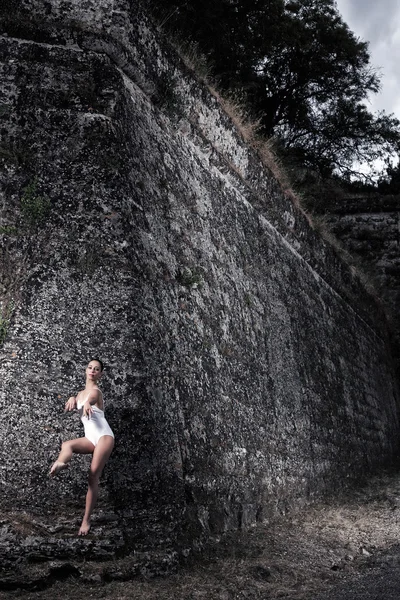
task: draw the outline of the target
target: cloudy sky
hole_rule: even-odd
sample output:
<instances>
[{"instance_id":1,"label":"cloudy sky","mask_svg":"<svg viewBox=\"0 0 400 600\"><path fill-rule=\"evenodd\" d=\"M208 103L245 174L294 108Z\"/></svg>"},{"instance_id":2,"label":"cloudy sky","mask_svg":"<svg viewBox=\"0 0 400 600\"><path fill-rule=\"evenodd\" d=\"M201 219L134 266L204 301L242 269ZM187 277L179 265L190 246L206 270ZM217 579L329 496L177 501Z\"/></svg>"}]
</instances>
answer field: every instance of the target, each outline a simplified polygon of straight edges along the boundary
<instances>
[{"instance_id":1,"label":"cloudy sky","mask_svg":"<svg viewBox=\"0 0 400 600\"><path fill-rule=\"evenodd\" d=\"M381 76L381 92L371 98L370 110L374 112L378 110L384 110L388 113L394 113L400 120L400 0L337 0L337 7L344 20L357 37L369 42L369 49L371 58L370 64L378 69Z\"/></svg>"}]
</instances>

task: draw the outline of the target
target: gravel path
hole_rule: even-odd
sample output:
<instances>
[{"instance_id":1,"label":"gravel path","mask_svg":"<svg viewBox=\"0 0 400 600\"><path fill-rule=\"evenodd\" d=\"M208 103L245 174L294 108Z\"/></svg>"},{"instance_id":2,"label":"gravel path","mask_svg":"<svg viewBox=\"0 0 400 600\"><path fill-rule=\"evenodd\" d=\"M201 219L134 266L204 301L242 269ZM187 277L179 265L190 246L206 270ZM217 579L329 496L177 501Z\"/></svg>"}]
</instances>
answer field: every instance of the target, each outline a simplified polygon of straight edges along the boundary
<instances>
[{"instance_id":1,"label":"gravel path","mask_svg":"<svg viewBox=\"0 0 400 600\"><path fill-rule=\"evenodd\" d=\"M399 600L400 596L400 545L395 545L388 551L377 557L372 562L381 563L380 566L372 567L370 573L346 580L344 583L320 594L311 600Z\"/></svg>"},{"instance_id":2,"label":"gravel path","mask_svg":"<svg viewBox=\"0 0 400 600\"><path fill-rule=\"evenodd\" d=\"M227 536L210 547L203 557L184 567L175 575L150 580L108 581L103 575L105 566L99 563L97 575L91 581L85 580L84 564L81 574L38 591L15 590L11 592L0 592L0 599L16 598L26 600L81 600L90 598L116 600L227 600L274 600L280 598L292 600L400 600L400 469L375 477L367 486L351 491L345 496L313 506L256 527L247 532ZM126 566L130 559L121 560Z\"/></svg>"}]
</instances>

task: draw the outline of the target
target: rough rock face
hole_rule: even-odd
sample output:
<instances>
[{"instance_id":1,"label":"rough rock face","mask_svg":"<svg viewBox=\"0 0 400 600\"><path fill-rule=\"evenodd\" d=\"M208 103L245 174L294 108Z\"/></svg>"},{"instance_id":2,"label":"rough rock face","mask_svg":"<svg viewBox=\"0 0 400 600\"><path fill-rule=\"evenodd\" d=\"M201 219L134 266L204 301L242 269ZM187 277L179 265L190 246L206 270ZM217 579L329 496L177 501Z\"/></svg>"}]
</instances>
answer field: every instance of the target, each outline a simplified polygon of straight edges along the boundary
<instances>
[{"instance_id":1,"label":"rough rock face","mask_svg":"<svg viewBox=\"0 0 400 600\"><path fill-rule=\"evenodd\" d=\"M11 547L16 543L24 545L26 560L34 560L29 552L49 559L54 547L57 559L99 557L109 547L110 557L134 549L148 567L150 549L163 568L173 563L177 550L184 555L208 536L250 524L340 486L390 458L398 445L397 391L383 316L350 270L317 235L302 212L287 198L255 152L246 146L214 96L202 87L163 44L134 1L24 0L16 7L7 2L1 4L0 71L0 204L2 331L0 358L1 453L0 470L4 534L0 549L12 562ZM109 538L105 526L94 527L91 539L78 542L71 535L71 520L82 514L89 457L80 457L54 482L46 476L62 440L83 434L78 417L63 413L64 401L82 385L86 360L98 355L107 363L103 385L108 419L115 432L117 445L105 472L98 513L111 523Z\"/></svg>"},{"instance_id":2,"label":"rough rock face","mask_svg":"<svg viewBox=\"0 0 400 600\"><path fill-rule=\"evenodd\" d=\"M352 197L335 202L331 201L325 206L326 212L325 218L338 238L342 241L351 254L360 258L365 266L369 268L372 277L387 307L393 322L398 348L400 341L400 320L398 316L400 303L400 196L377 196Z\"/></svg>"}]
</instances>

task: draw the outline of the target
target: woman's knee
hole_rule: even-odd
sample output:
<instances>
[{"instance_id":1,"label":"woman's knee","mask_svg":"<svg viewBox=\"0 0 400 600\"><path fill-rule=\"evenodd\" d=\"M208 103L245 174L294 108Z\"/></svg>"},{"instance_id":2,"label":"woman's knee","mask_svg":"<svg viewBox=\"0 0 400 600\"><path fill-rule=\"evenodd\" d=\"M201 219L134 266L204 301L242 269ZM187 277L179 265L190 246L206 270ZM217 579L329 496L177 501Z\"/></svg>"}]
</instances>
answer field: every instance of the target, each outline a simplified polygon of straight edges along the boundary
<instances>
[{"instance_id":1,"label":"woman's knee","mask_svg":"<svg viewBox=\"0 0 400 600\"><path fill-rule=\"evenodd\" d=\"M62 442L61 449L64 451L71 451L72 453L71 440Z\"/></svg>"},{"instance_id":2,"label":"woman's knee","mask_svg":"<svg viewBox=\"0 0 400 600\"><path fill-rule=\"evenodd\" d=\"M98 485L100 479L101 473L101 471L91 469L89 472L89 484L92 485Z\"/></svg>"}]
</instances>

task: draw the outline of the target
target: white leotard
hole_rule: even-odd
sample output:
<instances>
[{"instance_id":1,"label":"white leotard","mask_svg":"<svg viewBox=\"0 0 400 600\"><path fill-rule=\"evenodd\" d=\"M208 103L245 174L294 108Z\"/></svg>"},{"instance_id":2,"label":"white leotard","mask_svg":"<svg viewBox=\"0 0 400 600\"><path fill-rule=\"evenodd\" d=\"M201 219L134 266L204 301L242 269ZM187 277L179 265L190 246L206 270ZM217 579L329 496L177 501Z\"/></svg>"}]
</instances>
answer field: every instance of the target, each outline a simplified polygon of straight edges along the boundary
<instances>
[{"instance_id":1,"label":"white leotard","mask_svg":"<svg viewBox=\"0 0 400 600\"><path fill-rule=\"evenodd\" d=\"M114 437L114 435L104 415L104 411L100 409L95 405L91 405L92 412L91 417L83 416L83 407L88 397L88 393L82 401L77 402L77 406L84 428L85 436L95 447L102 436L107 435ZM100 389L100 393L102 393Z\"/></svg>"}]
</instances>

